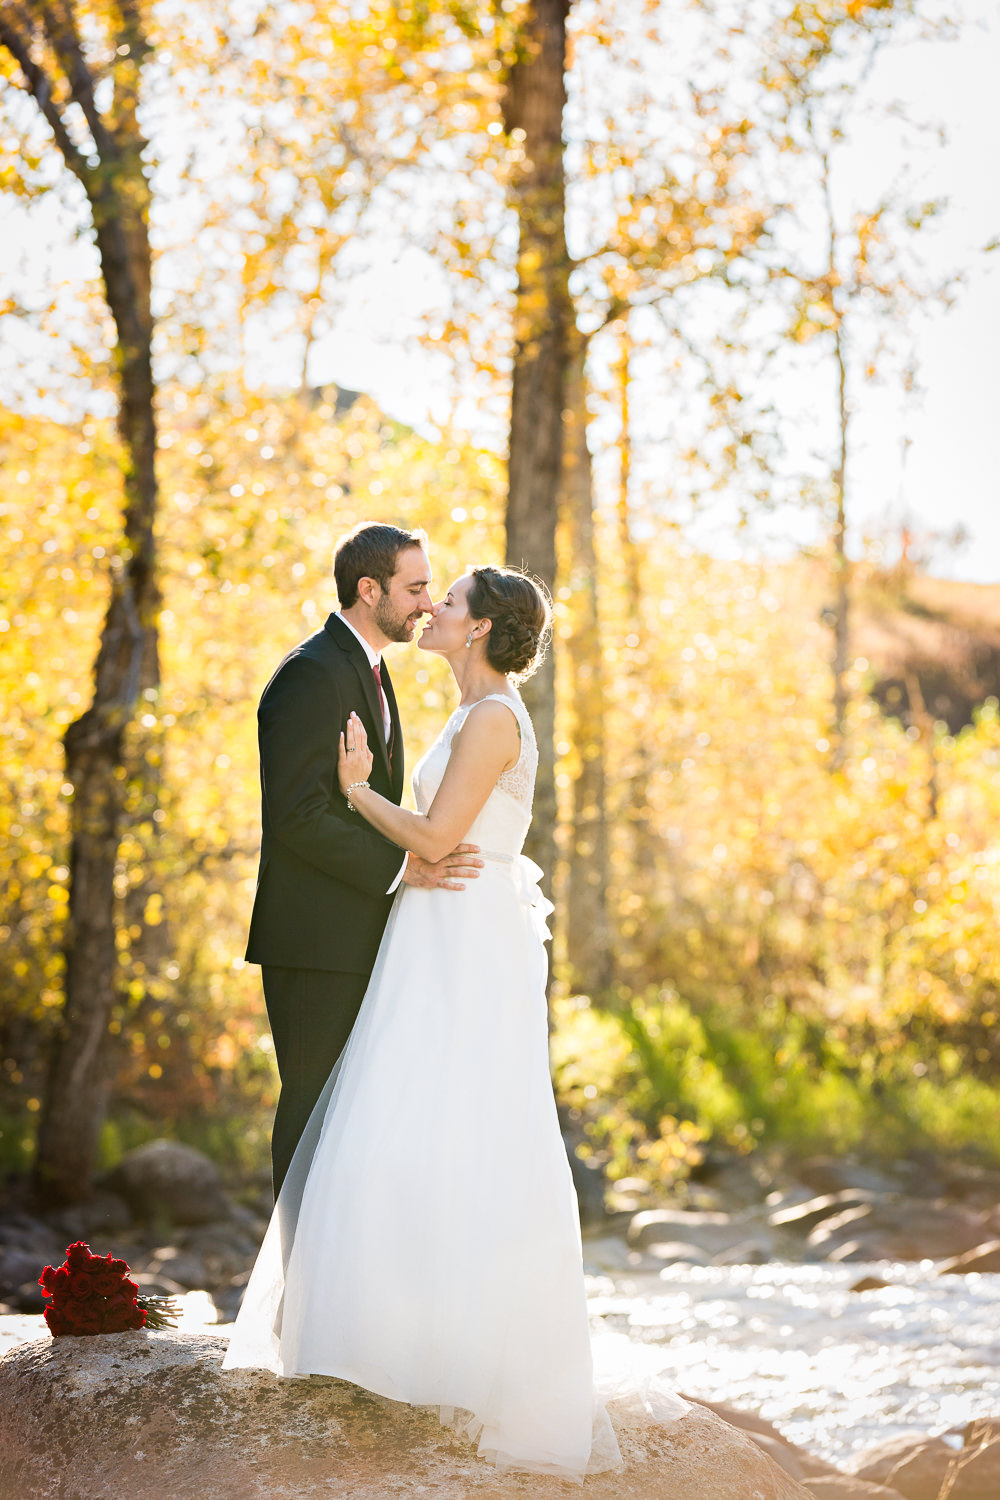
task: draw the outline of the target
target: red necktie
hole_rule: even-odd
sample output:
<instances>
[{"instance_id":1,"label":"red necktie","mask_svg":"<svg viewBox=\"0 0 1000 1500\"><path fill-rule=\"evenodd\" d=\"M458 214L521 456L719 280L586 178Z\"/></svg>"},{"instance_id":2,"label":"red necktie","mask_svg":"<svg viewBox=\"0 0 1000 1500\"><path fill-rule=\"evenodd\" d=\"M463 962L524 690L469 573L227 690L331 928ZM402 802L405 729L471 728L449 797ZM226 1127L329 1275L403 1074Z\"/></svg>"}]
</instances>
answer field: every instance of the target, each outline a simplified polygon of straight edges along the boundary
<instances>
[{"instance_id":1,"label":"red necktie","mask_svg":"<svg viewBox=\"0 0 1000 1500\"><path fill-rule=\"evenodd\" d=\"M391 717L388 713L388 708L383 689L381 679L380 662L375 662L373 666L373 672L377 686L383 715L383 733L384 731L384 720L388 715L389 719L388 756L390 771L392 767L392 757L394 737L394 727Z\"/></svg>"}]
</instances>

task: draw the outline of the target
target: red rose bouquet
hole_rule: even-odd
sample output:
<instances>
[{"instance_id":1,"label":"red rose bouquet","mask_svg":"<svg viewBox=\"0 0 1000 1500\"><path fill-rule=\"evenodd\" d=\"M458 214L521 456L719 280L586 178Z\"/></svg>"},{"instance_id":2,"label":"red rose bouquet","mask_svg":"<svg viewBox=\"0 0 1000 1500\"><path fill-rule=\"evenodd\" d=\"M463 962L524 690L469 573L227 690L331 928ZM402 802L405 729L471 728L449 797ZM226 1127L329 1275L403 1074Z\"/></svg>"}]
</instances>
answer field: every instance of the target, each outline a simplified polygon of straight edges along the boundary
<instances>
[{"instance_id":1,"label":"red rose bouquet","mask_svg":"<svg viewBox=\"0 0 1000 1500\"><path fill-rule=\"evenodd\" d=\"M159 1328L173 1325L179 1311L170 1298L141 1295L137 1284L128 1277L129 1267L124 1260L93 1255L87 1243L80 1241L68 1246L66 1262L58 1268L46 1265L38 1281L45 1297L51 1299L43 1313L52 1335L93 1335L146 1327Z\"/></svg>"}]
</instances>

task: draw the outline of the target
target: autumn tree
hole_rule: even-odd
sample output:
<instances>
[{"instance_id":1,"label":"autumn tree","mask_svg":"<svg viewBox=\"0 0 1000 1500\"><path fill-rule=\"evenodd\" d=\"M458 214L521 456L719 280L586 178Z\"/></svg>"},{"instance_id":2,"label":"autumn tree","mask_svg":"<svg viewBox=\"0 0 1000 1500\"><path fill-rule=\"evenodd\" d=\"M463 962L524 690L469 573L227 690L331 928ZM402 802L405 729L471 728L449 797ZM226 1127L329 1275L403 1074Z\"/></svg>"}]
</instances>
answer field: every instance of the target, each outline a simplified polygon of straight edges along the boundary
<instances>
[{"instance_id":1,"label":"autumn tree","mask_svg":"<svg viewBox=\"0 0 1000 1500\"><path fill-rule=\"evenodd\" d=\"M600 11L573 28L567 149L574 168L568 182L577 235L571 262L574 311L566 417L564 531L567 568L560 593L565 612L568 814L565 841L567 868L567 952L571 983L593 994L606 989L614 972L610 817L620 825L616 840L627 845L628 885L642 891L654 875L656 840L650 836L648 785L653 756L648 731L648 638L644 621L641 529L662 522L684 461L680 453L660 467L657 488L644 504L645 476L634 472L635 414L665 400L680 405L703 402L707 420L733 431L735 407L716 368L689 355L710 298L729 297L728 277L766 232L770 209L752 178L755 142L737 103L706 87L677 90L665 108L658 69L642 66L663 47L665 68L671 39L660 34L655 7L646 7L643 25ZM628 767L609 796L606 769L607 680L614 676L629 683ZM586 437L594 411L600 415L605 447L599 480ZM622 600L622 609L605 612L619 627L609 640L601 627L598 591ZM731 436L730 457L719 470L731 472L745 445ZM606 519L600 568L594 541L601 507ZM634 360L635 325L640 325L645 365ZM649 378L651 346L657 350L655 388ZM712 57L711 38L699 39L699 52Z\"/></svg>"},{"instance_id":2,"label":"autumn tree","mask_svg":"<svg viewBox=\"0 0 1000 1500\"><path fill-rule=\"evenodd\" d=\"M943 205L917 198L903 176L868 202L851 201L843 160L856 122L874 113L865 91L884 48L925 23L919 0L872 0L832 6L823 13L800 7L775 20L765 35L766 61L760 71L776 160L797 190L788 194L765 259L772 288L788 307L787 336L792 349L813 344L826 352L832 373L830 454L825 474L808 481L825 515L831 566L831 598L824 612L832 631L831 766L841 768L847 755L852 582L853 564L849 548L850 502L858 393L862 385L889 375L904 389L913 385L912 329L917 315L947 294L947 280L933 284L920 265L914 238ZM883 110L882 124L887 133L896 110ZM907 127L926 136L929 124ZM786 253L796 243L798 254Z\"/></svg>"},{"instance_id":3,"label":"autumn tree","mask_svg":"<svg viewBox=\"0 0 1000 1500\"><path fill-rule=\"evenodd\" d=\"M54 1046L38 1141L35 1181L46 1198L74 1199L88 1190L107 1085L108 1021L116 990L115 871L125 795L126 736L143 694L154 689L159 677L157 627L159 601L154 534L157 498L149 227L150 190L143 155L146 145L139 118L140 85L150 49L141 5L129 0L102 7L80 4L26 6L7 0L0 10L0 45L5 50L7 86L27 92L45 120L53 146L85 192L100 262L104 291L116 331L115 358L124 499L120 544L110 562L108 600L94 671L91 703L65 733L66 779L72 785L69 912L65 935L65 1004Z\"/></svg>"},{"instance_id":4,"label":"autumn tree","mask_svg":"<svg viewBox=\"0 0 1000 1500\"><path fill-rule=\"evenodd\" d=\"M572 313L565 231L565 190L563 126L568 0L528 0L517 36L503 96L503 122L508 136L523 142L523 157L511 175L510 200L517 222L518 246L509 440L509 484L506 507L506 557L509 564L527 569L553 590L556 577L556 533L563 447L563 411ZM539 752L531 846L550 880L555 856L555 679L551 653L524 693L536 728Z\"/></svg>"},{"instance_id":5,"label":"autumn tree","mask_svg":"<svg viewBox=\"0 0 1000 1500\"><path fill-rule=\"evenodd\" d=\"M569 687L566 697L566 733L571 786L566 832L565 932L567 964L572 985L589 993L606 992L614 977L614 944L609 904L610 874L605 732L607 693L600 605L600 572L595 523L593 459L590 446L586 359L588 342L575 325L572 330L565 405L565 433L560 508L564 562L561 595L565 595L566 630L563 648Z\"/></svg>"}]
</instances>

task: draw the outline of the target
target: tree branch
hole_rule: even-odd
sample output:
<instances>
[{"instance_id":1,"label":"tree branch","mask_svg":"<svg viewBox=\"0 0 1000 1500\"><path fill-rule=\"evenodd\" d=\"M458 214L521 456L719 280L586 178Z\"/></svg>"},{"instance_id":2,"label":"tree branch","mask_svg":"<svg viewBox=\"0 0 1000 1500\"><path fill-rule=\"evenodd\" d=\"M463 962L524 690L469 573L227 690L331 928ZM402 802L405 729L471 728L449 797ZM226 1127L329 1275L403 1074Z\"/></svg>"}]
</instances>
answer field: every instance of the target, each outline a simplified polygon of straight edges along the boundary
<instances>
[{"instance_id":1,"label":"tree branch","mask_svg":"<svg viewBox=\"0 0 1000 1500\"><path fill-rule=\"evenodd\" d=\"M19 31L11 18L16 6L6 2L0 10L0 43L17 62L40 111L52 130L57 145L67 165L90 193L93 174L82 154L72 141L55 101L52 83L44 69L32 59L26 35Z\"/></svg>"},{"instance_id":2,"label":"tree branch","mask_svg":"<svg viewBox=\"0 0 1000 1500\"><path fill-rule=\"evenodd\" d=\"M57 16L52 5L40 4L39 9L43 25L68 81L74 101L79 105L84 114L99 156L106 160L114 151L114 145L96 105L93 76L85 60L70 7L64 4L60 6L61 15Z\"/></svg>"}]
</instances>

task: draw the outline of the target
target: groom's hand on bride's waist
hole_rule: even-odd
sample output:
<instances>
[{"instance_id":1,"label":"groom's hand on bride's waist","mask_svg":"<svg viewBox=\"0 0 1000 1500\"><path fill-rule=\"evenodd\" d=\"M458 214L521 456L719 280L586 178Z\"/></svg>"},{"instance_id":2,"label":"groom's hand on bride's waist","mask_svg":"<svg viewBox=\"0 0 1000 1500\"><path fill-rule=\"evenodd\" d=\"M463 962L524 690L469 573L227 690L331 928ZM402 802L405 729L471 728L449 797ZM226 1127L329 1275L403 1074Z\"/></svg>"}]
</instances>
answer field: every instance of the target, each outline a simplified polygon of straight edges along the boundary
<instances>
[{"instance_id":1,"label":"groom's hand on bride's waist","mask_svg":"<svg viewBox=\"0 0 1000 1500\"><path fill-rule=\"evenodd\" d=\"M483 866L483 861L477 857L480 847L470 844L460 844L453 851L436 862L432 863L411 852L408 857L401 883L422 888L440 888L452 890L463 890L465 880L478 878L479 871Z\"/></svg>"}]
</instances>

